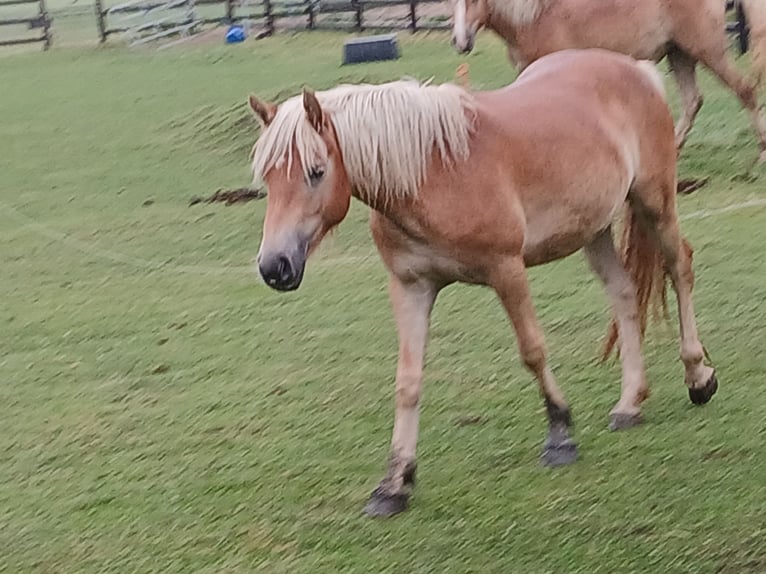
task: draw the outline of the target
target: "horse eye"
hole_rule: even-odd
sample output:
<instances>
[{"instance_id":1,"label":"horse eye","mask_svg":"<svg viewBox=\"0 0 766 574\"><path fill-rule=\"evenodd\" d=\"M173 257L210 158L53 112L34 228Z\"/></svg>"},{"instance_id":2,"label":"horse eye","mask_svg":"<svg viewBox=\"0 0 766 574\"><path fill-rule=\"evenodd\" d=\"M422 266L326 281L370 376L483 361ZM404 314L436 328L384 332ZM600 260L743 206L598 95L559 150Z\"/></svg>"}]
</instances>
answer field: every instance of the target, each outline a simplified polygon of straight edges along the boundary
<instances>
[{"instance_id":1,"label":"horse eye","mask_svg":"<svg viewBox=\"0 0 766 574\"><path fill-rule=\"evenodd\" d=\"M310 183L315 186L321 180L324 175L324 169L320 167L314 167L310 169L309 175Z\"/></svg>"}]
</instances>

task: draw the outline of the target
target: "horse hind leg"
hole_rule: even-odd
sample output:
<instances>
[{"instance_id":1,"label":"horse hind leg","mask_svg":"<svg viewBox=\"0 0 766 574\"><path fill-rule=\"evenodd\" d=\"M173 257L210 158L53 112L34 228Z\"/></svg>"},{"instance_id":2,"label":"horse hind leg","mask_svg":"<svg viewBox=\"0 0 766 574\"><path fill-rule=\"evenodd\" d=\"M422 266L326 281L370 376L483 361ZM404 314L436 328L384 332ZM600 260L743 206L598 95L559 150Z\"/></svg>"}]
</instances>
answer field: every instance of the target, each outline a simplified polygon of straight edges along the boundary
<instances>
[{"instance_id":1,"label":"horse hind leg","mask_svg":"<svg viewBox=\"0 0 766 574\"><path fill-rule=\"evenodd\" d=\"M664 185L654 185L634 186L631 196L634 211L652 237L662 256L662 262L666 271L670 276L673 288L676 294L680 332L680 354L685 370L685 382L688 389L690 400L697 405L707 403L717 391L718 385L714 369L704 363L705 351L698 335L692 296L694 281L691 246L681 236L674 202L671 197L675 192L675 185L671 180ZM658 189L662 193L655 193Z\"/></svg>"},{"instance_id":2,"label":"horse hind leg","mask_svg":"<svg viewBox=\"0 0 766 574\"><path fill-rule=\"evenodd\" d=\"M610 429L615 430L625 429L638 425L641 421L641 404L649 395L649 388L646 382L643 359L641 353L641 336L638 313L638 307L635 284L625 269L614 246L611 226L598 235L584 250L587 259L593 271L603 284L611 304L616 325L619 344L619 353L622 365L622 387L620 399L610 414Z\"/></svg>"},{"instance_id":3,"label":"horse hind leg","mask_svg":"<svg viewBox=\"0 0 766 574\"><path fill-rule=\"evenodd\" d=\"M736 94L744 108L748 111L755 132L759 142L761 161L766 161L766 123L759 109L755 83L747 79L738 71L727 57L723 48L712 52L700 54L698 60L708 67L726 86Z\"/></svg>"},{"instance_id":4,"label":"horse hind leg","mask_svg":"<svg viewBox=\"0 0 766 574\"><path fill-rule=\"evenodd\" d=\"M681 342L681 356L685 369L685 382L688 388L691 402L698 405L707 403L717 391L718 383L714 369L704 363L705 351L698 334L692 296L694 277L692 258L693 251L690 245L681 235L676 218L661 217L656 220L656 233L677 299Z\"/></svg>"},{"instance_id":5,"label":"horse hind leg","mask_svg":"<svg viewBox=\"0 0 766 574\"><path fill-rule=\"evenodd\" d=\"M696 60L681 50L675 49L668 52L668 60L680 92L683 108L682 114L675 128L675 138L676 148L679 153L685 143L697 115L703 103L703 98L699 90L696 79Z\"/></svg>"}]
</instances>

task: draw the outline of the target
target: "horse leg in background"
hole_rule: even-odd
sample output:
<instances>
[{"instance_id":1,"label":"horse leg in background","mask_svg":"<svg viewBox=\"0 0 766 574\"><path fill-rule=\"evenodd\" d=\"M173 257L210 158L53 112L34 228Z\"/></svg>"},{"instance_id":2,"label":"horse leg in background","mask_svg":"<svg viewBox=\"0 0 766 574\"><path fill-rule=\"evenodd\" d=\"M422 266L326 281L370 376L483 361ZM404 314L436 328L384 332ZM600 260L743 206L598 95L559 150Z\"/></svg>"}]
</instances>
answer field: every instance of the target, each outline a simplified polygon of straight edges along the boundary
<instances>
[{"instance_id":1,"label":"horse leg in background","mask_svg":"<svg viewBox=\"0 0 766 574\"><path fill-rule=\"evenodd\" d=\"M622 263L614 245L611 226L598 235L584 250L587 259L593 271L604 285L611 304L617 325L620 357L622 364L622 390L620 399L610 414L610 429L617 430L635 426L641 422L641 403L649 396L649 390L646 380L643 359L641 353L641 336L638 315L638 306L635 285Z\"/></svg>"},{"instance_id":2,"label":"horse leg in background","mask_svg":"<svg viewBox=\"0 0 766 574\"><path fill-rule=\"evenodd\" d=\"M549 430L541 458L545 466L558 466L574 462L577 458L576 445L569 435L571 424L570 410L561 391L557 385L550 367L546 363L546 354L543 334L537 322L528 283L525 265L522 256L508 259L495 270L490 284L496 291L516 331L521 357L527 367L535 376L545 402L549 424Z\"/></svg>"},{"instance_id":3,"label":"horse leg in background","mask_svg":"<svg viewBox=\"0 0 766 574\"><path fill-rule=\"evenodd\" d=\"M420 281L405 284L392 275L390 281L390 297L397 326L399 341L399 354L396 378L396 410L388 472L371 495L365 509L367 516L390 516L406 510L414 486L416 467L416 446L418 434L419 408L424 358L427 343L431 312L438 290L432 283Z\"/></svg>"},{"instance_id":4,"label":"horse leg in background","mask_svg":"<svg viewBox=\"0 0 766 574\"><path fill-rule=\"evenodd\" d=\"M698 88L695 69L696 65L696 60L684 52L674 48L668 54L669 63L679 89L683 105L683 112L676 125L675 132L676 149L680 152L692 127L694 120L702 105L703 99Z\"/></svg>"},{"instance_id":5,"label":"horse leg in background","mask_svg":"<svg viewBox=\"0 0 766 574\"><path fill-rule=\"evenodd\" d=\"M699 54L698 60L712 70L721 81L735 93L749 113L755 131L758 139L761 152L760 161L766 161L766 122L760 113L756 91L755 84L739 73L726 56L725 49L722 47L713 51L704 51Z\"/></svg>"}]
</instances>

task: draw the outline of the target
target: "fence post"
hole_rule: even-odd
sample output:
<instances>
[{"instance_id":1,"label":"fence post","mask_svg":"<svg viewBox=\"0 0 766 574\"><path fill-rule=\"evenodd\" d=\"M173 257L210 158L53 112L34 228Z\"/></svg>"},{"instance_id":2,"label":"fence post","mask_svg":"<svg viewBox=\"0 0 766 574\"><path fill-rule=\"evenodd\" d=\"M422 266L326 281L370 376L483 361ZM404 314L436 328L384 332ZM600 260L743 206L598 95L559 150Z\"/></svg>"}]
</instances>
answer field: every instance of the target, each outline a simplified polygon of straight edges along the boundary
<instances>
[{"instance_id":1,"label":"fence post","mask_svg":"<svg viewBox=\"0 0 766 574\"><path fill-rule=\"evenodd\" d=\"M315 27L315 8L316 4L315 4L314 0L308 0L308 24L307 26L309 30L313 30Z\"/></svg>"},{"instance_id":2,"label":"fence post","mask_svg":"<svg viewBox=\"0 0 766 574\"><path fill-rule=\"evenodd\" d=\"M95 0L95 10L96 14L98 31L99 33L100 43L104 43L107 38L105 20L104 10L103 9L102 0Z\"/></svg>"},{"instance_id":3,"label":"fence post","mask_svg":"<svg viewBox=\"0 0 766 574\"><path fill-rule=\"evenodd\" d=\"M351 4L355 11L355 21L356 19L355 30L358 31L363 31L363 7L362 3L358 0L351 0Z\"/></svg>"},{"instance_id":4,"label":"fence post","mask_svg":"<svg viewBox=\"0 0 766 574\"><path fill-rule=\"evenodd\" d=\"M234 20L234 4L233 0L226 0L226 14L227 24L232 24Z\"/></svg>"},{"instance_id":5,"label":"fence post","mask_svg":"<svg viewBox=\"0 0 766 574\"><path fill-rule=\"evenodd\" d=\"M44 50L48 50L52 43L50 28L50 22L48 13L46 7L45 0L39 0L39 16L41 20L43 25L44 43Z\"/></svg>"},{"instance_id":6,"label":"fence post","mask_svg":"<svg viewBox=\"0 0 766 574\"><path fill-rule=\"evenodd\" d=\"M190 27L185 30L182 35L185 36L190 33L193 34L196 27L195 23L196 21L195 3L194 0L187 0L186 5L186 22Z\"/></svg>"},{"instance_id":7,"label":"fence post","mask_svg":"<svg viewBox=\"0 0 766 574\"><path fill-rule=\"evenodd\" d=\"M410 29L413 33L417 31L417 0L410 0Z\"/></svg>"},{"instance_id":8,"label":"fence post","mask_svg":"<svg viewBox=\"0 0 766 574\"><path fill-rule=\"evenodd\" d=\"M272 12L272 6L270 0L263 0L264 8L265 25L266 29L266 35L272 35L274 32L274 18Z\"/></svg>"}]
</instances>

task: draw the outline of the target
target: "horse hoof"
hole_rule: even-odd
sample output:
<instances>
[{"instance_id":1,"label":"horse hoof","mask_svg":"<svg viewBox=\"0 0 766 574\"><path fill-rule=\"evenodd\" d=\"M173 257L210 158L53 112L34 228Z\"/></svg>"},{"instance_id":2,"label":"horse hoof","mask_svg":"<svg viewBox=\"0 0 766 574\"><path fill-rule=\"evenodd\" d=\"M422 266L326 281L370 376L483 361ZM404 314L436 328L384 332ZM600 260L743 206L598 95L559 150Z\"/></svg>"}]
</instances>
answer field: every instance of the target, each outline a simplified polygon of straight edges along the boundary
<instances>
[{"instance_id":1,"label":"horse hoof","mask_svg":"<svg viewBox=\"0 0 766 574\"><path fill-rule=\"evenodd\" d=\"M635 414L619 413L613 413L610 415L609 430L614 431L625 430L640 425L642 422L642 417L640 413Z\"/></svg>"},{"instance_id":2,"label":"horse hoof","mask_svg":"<svg viewBox=\"0 0 766 574\"><path fill-rule=\"evenodd\" d=\"M408 503L409 495L401 493L397 494L391 494L385 493L381 488L376 488L372 493L367 503L364 508L364 513L369 517L388 517L393 516L404 511L408 508Z\"/></svg>"},{"instance_id":3,"label":"horse hoof","mask_svg":"<svg viewBox=\"0 0 766 574\"><path fill-rule=\"evenodd\" d=\"M718 389L718 382L715 373L713 373L704 386L700 388L689 388L689 397L692 403L696 405L702 405L708 403Z\"/></svg>"},{"instance_id":4,"label":"horse hoof","mask_svg":"<svg viewBox=\"0 0 766 574\"><path fill-rule=\"evenodd\" d=\"M558 467L574 463L577 459L577 451L576 444L571 439L567 439L560 442L554 443L547 441L541 456L542 465L548 467Z\"/></svg>"}]
</instances>

